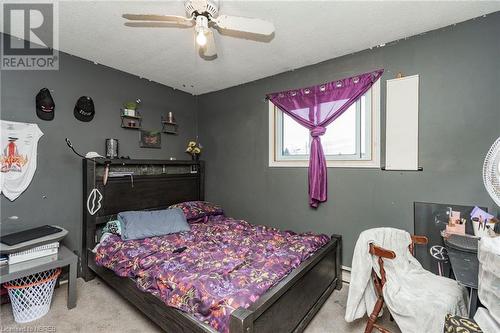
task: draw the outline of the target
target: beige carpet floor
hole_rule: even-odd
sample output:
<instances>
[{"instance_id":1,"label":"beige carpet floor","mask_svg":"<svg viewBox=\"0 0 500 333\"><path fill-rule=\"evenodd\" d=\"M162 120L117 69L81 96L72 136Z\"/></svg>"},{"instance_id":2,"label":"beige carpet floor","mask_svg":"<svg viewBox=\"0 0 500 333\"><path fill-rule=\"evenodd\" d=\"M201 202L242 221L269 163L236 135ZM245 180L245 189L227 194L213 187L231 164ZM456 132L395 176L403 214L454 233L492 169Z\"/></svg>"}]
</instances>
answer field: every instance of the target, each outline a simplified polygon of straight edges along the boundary
<instances>
[{"instance_id":1,"label":"beige carpet floor","mask_svg":"<svg viewBox=\"0 0 500 333\"><path fill-rule=\"evenodd\" d=\"M0 332L51 332L64 333L68 332L99 333L119 332L128 333L161 332L159 328L135 308L122 298L103 282L98 279L85 283L82 279L78 279L78 300L77 307L71 310L66 309L66 285L61 285L55 292L51 309L47 315L35 321L25 324L17 324L13 317L10 304L2 305L0 313ZM347 298L348 285L344 285L341 291L335 291L305 330L306 333L332 333L363 332L366 321L366 317L353 323L346 323L344 319L345 306ZM388 315L386 314L379 320L394 333L400 332L395 323L388 320Z\"/></svg>"}]
</instances>

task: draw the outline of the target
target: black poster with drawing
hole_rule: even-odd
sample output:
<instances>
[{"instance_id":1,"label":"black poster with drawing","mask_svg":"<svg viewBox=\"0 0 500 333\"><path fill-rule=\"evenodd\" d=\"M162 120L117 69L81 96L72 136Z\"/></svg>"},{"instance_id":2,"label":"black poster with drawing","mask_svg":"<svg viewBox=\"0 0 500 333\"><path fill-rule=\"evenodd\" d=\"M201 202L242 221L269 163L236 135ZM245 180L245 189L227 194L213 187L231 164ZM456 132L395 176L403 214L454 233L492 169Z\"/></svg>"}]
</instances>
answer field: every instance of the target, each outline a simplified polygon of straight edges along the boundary
<instances>
[{"instance_id":1,"label":"black poster with drawing","mask_svg":"<svg viewBox=\"0 0 500 333\"><path fill-rule=\"evenodd\" d=\"M415 256L424 268L438 275L438 267L437 262L430 254L429 250L434 245L445 246L440 232L445 229L448 222L448 207L460 212L460 218L467 218L466 229L466 234L473 234L473 228L470 219L470 214L474 206L470 206L447 204L434 203L414 202L414 229L415 235L423 235L428 237L429 241L428 246L420 245L416 245ZM448 277L449 269L449 263L445 263L444 268L444 275ZM479 207L486 211L488 210L485 207Z\"/></svg>"}]
</instances>

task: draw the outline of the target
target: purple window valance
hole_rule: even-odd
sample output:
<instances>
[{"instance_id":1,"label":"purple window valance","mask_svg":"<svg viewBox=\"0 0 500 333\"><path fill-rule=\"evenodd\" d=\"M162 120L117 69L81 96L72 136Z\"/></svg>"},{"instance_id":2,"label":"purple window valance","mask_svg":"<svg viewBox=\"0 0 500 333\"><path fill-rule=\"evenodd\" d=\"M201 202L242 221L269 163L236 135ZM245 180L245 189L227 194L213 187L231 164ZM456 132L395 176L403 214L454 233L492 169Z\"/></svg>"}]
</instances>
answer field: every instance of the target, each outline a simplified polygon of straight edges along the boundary
<instances>
[{"instance_id":1,"label":"purple window valance","mask_svg":"<svg viewBox=\"0 0 500 333\"><path fill-rule=\"evenodd\" d=\"M309 184L309 202L311 206L316 208L322 202L327 201L327 170L326 161L320 138L326 131L326 127L341 115L364 94L368 91L371 87L381 76L384 70L380 69L371 72L331 82L310 87L268 94L267 96L273 104L300 124L309 129L312 137L310 155L308 176Z\"/></svg>"}]
</instances>

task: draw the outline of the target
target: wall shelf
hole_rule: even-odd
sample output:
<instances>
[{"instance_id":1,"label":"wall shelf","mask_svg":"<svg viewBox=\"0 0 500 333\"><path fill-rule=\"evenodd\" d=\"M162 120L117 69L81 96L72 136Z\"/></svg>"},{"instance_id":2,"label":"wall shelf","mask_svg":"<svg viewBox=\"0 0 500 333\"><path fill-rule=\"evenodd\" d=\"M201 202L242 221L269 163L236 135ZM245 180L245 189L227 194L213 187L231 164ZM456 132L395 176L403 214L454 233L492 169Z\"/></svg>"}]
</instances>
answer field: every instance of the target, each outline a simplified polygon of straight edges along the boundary
<instances>
[{"instance_id":1,"label":"wall shelf","mask_svg":"<svg viewBox=\"0 0 500 333\"><path fill-rule=\"evenodd\" d=\"M167 120L162 116L161 120L162 126L162 133L177 135L178 133L178 125L176 122L172 122Z\"/></svg>"},{"instance_id":2,"label":"wall shelf","mask_svg":"<svg viewBox=\"0 0 500 333\"><path fill-rule=\"evenodd\" d=\"M142 118L141 114L137 111L136 110L135 115L130 115L124 114L122 109L121 118L121 126L122 128L131 129L139 129L141 128Z\"/></svg>"}]
</instances>

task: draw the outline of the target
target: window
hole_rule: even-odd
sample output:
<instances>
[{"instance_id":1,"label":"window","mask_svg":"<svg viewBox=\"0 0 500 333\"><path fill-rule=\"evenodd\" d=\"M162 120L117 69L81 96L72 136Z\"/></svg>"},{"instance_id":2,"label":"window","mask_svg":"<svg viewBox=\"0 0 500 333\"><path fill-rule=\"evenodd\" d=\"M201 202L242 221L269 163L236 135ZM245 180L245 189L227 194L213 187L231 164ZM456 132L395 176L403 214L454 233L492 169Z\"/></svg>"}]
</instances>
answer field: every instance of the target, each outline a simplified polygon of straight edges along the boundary
<instances>
[{"instance_id":1,"label":"window","mask_svg":"<svg viewBox=\"0 0 500 333\"><path fill-rule=\"evenodd\" d=\"M325 134L320 138L327 161L328 167L379 167L379 127L380 83L378 80L368 92L364 95L337 119L328 126ZM309 162L309 152L312 139L308 130L269 102L269 132L270 136L269 155L269 166L300 167L307 167Z\"/></svg>"}]
</instances>

